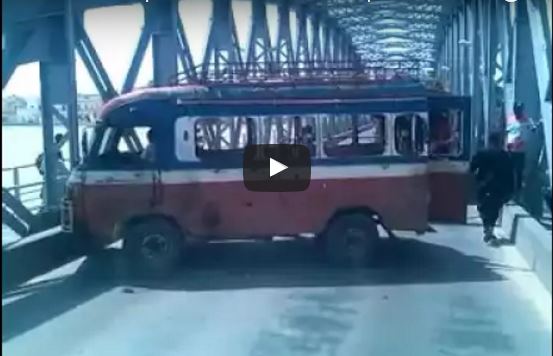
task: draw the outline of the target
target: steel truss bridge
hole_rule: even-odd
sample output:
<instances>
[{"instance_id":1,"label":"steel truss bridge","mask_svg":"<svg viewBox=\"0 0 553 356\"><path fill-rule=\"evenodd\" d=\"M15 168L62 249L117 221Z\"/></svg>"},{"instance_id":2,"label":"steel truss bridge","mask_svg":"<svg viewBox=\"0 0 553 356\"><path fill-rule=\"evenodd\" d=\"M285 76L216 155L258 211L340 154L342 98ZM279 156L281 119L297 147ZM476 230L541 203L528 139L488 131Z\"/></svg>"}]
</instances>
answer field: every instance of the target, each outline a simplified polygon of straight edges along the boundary
<instances>
[{"instance_id":1,"label":"steel truss bridge","mask_svg":"<svg viewBox=\"0 0 553 356\"><path fill-rule=\"evenodd\" d=\"M535 215L542 214L541 188L552 185L549 170L551 166L551 0L521 0L511 3L501 0L274 0L251 0L250 32L246 47L241 49L231 0L212 0L212 11L207 43L201 64L194 62L186 32L187 25L178 14L178 0L23 0L2 0L3 16L2 79L4 88L18 65L38 61L40 68L41 113L46 167L44 201L47 211L58 204L60 192L55 190L56 164L53 130L55 120L67 127L65 141L70 147L70 166L76 165L80 159L77 111L75 63L77 54L83 62L103 101L133 90L150 41L152 45L154 86L189 83L232 81L263 81L273 77L288 80L302 80L325 77L358 76L371 80L385 80L396 74L422 79L435 78L447 90L455 94L471 96L475 148L485 145L488 132L501 128L515 100L524 102L529 116L544 123L532 141L528 156L528 182L524 196L525 207ZM84 15L87 10L101 7L140 4L144 11L144 23L121 89L114 86L84 26ZM3 188L3 222L22 235L41 229L46 223L40 214L31 212L28 205L19 198L22 187L16 185ZM277 6L278 17L272 19L266 14L269 3ZM276 22L276 41L271 41L270 22ZM296 30L294 39L291 23L291 11L295 14ZM60 104L68 108L66 116L59 111Z\"/></svg>"}]
</instances>

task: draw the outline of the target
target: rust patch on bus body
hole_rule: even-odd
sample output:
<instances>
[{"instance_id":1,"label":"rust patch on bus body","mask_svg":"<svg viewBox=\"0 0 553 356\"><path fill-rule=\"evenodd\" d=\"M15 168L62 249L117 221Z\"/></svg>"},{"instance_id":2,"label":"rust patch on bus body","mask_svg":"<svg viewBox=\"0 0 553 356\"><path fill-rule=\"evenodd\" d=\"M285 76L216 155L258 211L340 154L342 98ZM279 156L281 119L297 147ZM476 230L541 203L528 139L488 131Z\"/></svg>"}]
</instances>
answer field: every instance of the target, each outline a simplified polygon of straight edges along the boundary
<instances>
[{"instance_id":1,"label":"rust patch on bus body","mask_svg":"<svg viewBox=\"0 0 553 356\"><path fill-rule=\"evenodd\" d=\"M202 214L202 223L205 227L209 229L213 229L217 227L221 224L221 217L219 208L217 203L213 202L209 202L205 204Z\"/></svg>"}]
</instances>

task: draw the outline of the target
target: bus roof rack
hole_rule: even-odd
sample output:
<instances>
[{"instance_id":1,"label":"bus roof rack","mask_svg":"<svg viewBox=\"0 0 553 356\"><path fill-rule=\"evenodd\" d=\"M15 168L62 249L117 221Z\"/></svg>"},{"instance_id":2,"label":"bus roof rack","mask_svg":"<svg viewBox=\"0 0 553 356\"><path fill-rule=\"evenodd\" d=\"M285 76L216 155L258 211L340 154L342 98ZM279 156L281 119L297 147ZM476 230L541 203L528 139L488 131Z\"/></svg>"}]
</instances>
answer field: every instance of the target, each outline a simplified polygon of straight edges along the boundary
<instances>
[{"instance_id":1,"label":"bus roof rack","mask_svg":"<svg viewBox=\"0 0 553 356\"><path fill-rule=\"evenodd\" d=\"M428 72L420 61L389 61L351 62L319 62L311 61L307 62L255 63L226 63L222 68L213 64L208 66L199 66L191 70L178 73L171 81L171 85L177 85L198 84L202 85L219 84L244 84L267 83L273 82L278 83L282 82L303 84L308 83L320 84L325 83L372 83L396 81L425 82L431 79Z\"/></svg>"}]
</instances>

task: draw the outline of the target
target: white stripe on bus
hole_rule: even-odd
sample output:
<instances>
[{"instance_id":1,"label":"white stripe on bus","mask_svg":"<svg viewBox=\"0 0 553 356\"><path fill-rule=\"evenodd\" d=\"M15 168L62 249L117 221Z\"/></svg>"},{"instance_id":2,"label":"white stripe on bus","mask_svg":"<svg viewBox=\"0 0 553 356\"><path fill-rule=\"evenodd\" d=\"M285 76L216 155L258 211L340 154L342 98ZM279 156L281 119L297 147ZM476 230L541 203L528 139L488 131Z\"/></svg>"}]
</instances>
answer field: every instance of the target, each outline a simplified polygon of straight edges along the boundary
<instances>
[{"instance_id":1,"label":"white stripe on bus","mask_svg":"<svg viewBox=\"0 0 553 356\"><path fill-rule=\"evenodd\" d=\"M467 172L469 165L465 162L438 161L429 163L364 165L340 166L313 166L311 172L311 180L334 179L386 178L391 177L404 177L420 175L428 173L454 173L461 174ZM161 175L161 183L168 184L204 183L219 182L229 182L240 181L244 178L241 167L231 169L183 169L167 171L163 171ZM154 179L154 172L150 171L86 171L86 185L121 185L150 184ZM73 173L68 182L75 183L81 182L81 174Z\"/></svg>"}]
</instances>

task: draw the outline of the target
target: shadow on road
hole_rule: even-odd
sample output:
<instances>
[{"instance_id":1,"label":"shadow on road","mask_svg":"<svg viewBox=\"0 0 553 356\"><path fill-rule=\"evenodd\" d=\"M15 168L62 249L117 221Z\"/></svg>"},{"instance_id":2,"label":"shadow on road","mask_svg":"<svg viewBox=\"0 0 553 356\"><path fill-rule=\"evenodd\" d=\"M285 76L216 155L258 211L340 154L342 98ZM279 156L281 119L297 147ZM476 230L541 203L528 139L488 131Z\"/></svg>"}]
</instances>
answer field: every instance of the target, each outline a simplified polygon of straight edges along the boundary
<instances>
[{"instance_id":1,"label":"shadow on road","mask_svg":"<svg viewBox=\"0 0 553 356\"><path fill-rule=\"evenodd\" d=\"M184 264L182 273L164 282L156 281L133 282L133 285L153 288L191 290L211 290L271 287L276 288L299 287L349 286L374 285L449 283L473 281L487 281L498 280L502 278L487 265L487 260L474 256L467 256L454 249L417 240L400 238L396 240L383 239L376 259L370 268L354 270L329 267L310 241L285 241L274 243L249 243L213 244L196 247L188 252L188 258Z\"/></svg>"},{"instance_id":2,"label":"shadow on road","mask_svg":"<svg viewBox=\"0 0 553 356\"><path fill-rule=\"evenodd\" d=\"M15 297L19 298L2 306L2 341L6 342L12 338L32 329L89 301L115 286L115 280L109 276L113 261L117 259L115 251L106 250L100 255L88 258L83 262L75 273L64 278L56 277L38 282L28 284L7 290L3 290L3 303L5 298Z\"/></svg>"},{"instance_id":3,"label":"shadow on road","mask_svg":"<svg viewBox=\"0 0 553 356\"><path fill-rule=\"evenodd\" d=\"M3 326L2 340L6 341L74 308L95 298L105 292L119 286L123 287L122 292L131 292L136 288L194 291L205 290L223 290L253 288L266 288L356 286L429 283L446 283L502 280L501 276L493 271L497 266L489 265L487 260L481 257L465 255L455 249L411 239L400 239L394 240L382 240L382 245L373 267L359 270L335 269L325 264L312 241L296 241L241 243L221 243L198 246L189 249L186 260L177 274L165 280L136 281L125 278L121 250L109 249L86 259L74 274L53 283L26 286L21 291L21 298L3 306L2 320ZM3 294L3 298L19 294L17 289L13 289L7 294Z\"/></svg>"}]
</instances>

